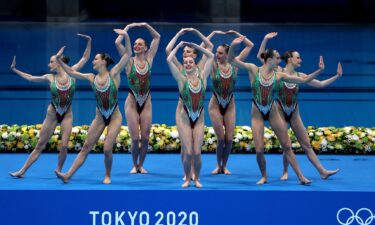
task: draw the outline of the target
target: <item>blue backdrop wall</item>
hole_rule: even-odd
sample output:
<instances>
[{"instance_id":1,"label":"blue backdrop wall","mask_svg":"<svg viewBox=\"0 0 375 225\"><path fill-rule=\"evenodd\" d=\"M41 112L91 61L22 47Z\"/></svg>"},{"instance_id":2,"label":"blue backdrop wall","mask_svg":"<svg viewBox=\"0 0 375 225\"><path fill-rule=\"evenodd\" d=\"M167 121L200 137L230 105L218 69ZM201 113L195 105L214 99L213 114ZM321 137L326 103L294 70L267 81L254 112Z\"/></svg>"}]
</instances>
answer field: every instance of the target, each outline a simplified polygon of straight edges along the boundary
<instances>
[{"instance_id":1,"label":"blue backdrop wall","mask_svg":"<svg viewBox=\"0 0 375 225\"><path fill-rule=\"evenodd\" d=\"M318 79L326 79L335 74L338 61L343 62L344 76L329 87L322 89L314 89L307 86L302 86L299 97L300 108L302 117L306 125L323 126L345 126L349 125L362 126L375 126L374 112L375 107L375 31L372 26L334 25L293 25L239 24L151 24L159 31L162 36L158 52L154 61L152 80L153 122L175 125L175 112L178 96L176 83L170 74L166 61L165 47L178 30L184 27L193 27L198 29L205 35L216 29L224 30L235 29L254 41L255 47L246 61L261 65L255 57L261 41L266 33L273 31L279 32L278 37L270 41L268 46L278 49L282 53L287 50L294 49L300 51L303 61L300 71L307 73L315 71L318 67L319 55L324 55L326 70ZM0 124L30 124L41 123L44 119L47 107L50 102L50 95L48 85L37 83L29 83L9 70L13 55L17 55L17 68L34 75L42 75L49 72L47 66L50 56L56 53L61 46L67 45L65 52L71 59L71 63L76 62L81 56L86 46L85 41L79 38L75 33L83 33L93 36L93 46L90 60L81 71L86 72L93 72L91 62L96 52L108 52L117 61L119 57L114 44L117 35L113 32L113 28L122 28L126 24L110 23L8 23L0 23ZM85 81L79 80L73 104L74 120L74 125L88 124L93 120L95 109L95 100L89 84ZM251 92L250 85L246 71L240 71L235 94L238 125L250 125L251 109ZM128 87L125 73L121 83L119 99L122 113ZM142 29L134 29L129 32L132 42L138 37L143 37L150 42L152 37ZM230 43L233 38L219 35L212 38L215 46L222 43ZM191 34L184 34L183 40L198 42L198 38ZM206 107L211 96L211 81L208 82L209 91L206 97ZM205 119L207 126L211 123L206 110Z\"/></svg>"}]
</instances>

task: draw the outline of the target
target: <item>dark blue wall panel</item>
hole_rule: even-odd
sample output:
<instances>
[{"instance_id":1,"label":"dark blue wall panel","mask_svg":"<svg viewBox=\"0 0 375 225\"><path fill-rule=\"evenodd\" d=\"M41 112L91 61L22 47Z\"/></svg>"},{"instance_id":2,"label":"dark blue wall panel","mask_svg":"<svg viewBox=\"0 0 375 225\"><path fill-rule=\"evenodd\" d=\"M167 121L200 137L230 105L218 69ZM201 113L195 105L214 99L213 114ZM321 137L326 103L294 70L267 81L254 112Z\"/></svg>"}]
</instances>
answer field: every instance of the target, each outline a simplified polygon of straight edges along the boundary
<instances>
[{"instance_id":1,"label":"dark blue wall panel","mask_svg":"<svg viewBox=\"0 0 375 225\"><path fill-rule=\"evenodd\" d=\"M326 79L335 73L338 60L343 62L344 76L335 83L324 89L314 89L307 86L302 86L299 101L302 117L306 125L325 126L344 126L348 125L365 126L375 126L374 114L375 106L375 30L370 26L328 25L267 25L245 24L164 24L152 24L161 33L162 37L158 52L154 61L152 83L153 113L153 123L160 123L175 124L175 118L174 114L178 96L176 83L170 74L166 63L165 46L181 27L195 27L207 36L214 29L228 30L233 28L244 34L255 43L254 50L246 61L259 64L255 56L263 36L268 32L275 31L279 32L278 37L269 41L269 46L277 49L282 53L287 50L294 49L299 51L303 60L301 71L307 73L315 71L318 66L319 55L324 55L326 70L318 79ZM59 24L51 23L0 23L0 124L27 124L42 123L47 107L50 101L50 96L47 85L27 82L12 72L9 67L11 63L13 55L17 55L17 69L36 75L41 75L49 72L47 66L50 56L56 53L61 46L66 45L66 53L71 59L72 63L78 61L85 48L85 42L76 36L76 33L84 33L93 36L93 46L91 58L81 72L93 72L91 62L95 53L104 51L112 55L115 60L119 59L114 43L116 36L112 28L122 28L126 24L104 23ZM73 104L74 118L74 124L89 124L94 117L95 101L88 82L79 80L77 90ZM250 125L251 105L251 91L246 71L240 71L236 89L237 125ZM146 31L137 28L129 31L132 42L138 37L145 37L149 43L152 39ZM124 74L121 85L120 106L122 111L128 88L126 78ZM216 46L224 42L229 43L234 37L215 36L212 41ZM193 34L185 34L182 39L189 41L199 41ZM206 110L206 125L211 124ZM207 93L206 106L212 94Z\"/></svg>"}]
</instances>

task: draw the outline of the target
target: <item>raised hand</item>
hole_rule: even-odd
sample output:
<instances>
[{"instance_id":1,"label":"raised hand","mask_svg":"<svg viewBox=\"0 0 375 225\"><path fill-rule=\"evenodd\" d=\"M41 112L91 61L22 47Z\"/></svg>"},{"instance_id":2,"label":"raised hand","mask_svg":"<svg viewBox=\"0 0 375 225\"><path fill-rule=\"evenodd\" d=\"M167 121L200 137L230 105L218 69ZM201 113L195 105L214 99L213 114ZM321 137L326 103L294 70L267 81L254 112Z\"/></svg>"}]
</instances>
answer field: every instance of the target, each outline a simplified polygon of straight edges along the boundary
<instances>
[{"instance_id":1,"label":"raised hand","mask_svg":"<svg viewBox=\"0 0 375 225\"><path fill-rule=\"evenodd\" d=\"M122 29L113 29L114 31L115 32L119 35L125 35L126 31Z\"/></svg>"},{"instance_id":2,"label":"raised hand","mask_svg":"<svg viewBox=\"0 0 375 225\"><path fill-rule=\"evenodd\" d=\"M264 38L264 39L268 39L268 40L273 38L279 34L276 32L271 32L267 34L266 34Z\"/></svg>"},{"instance_id":3,"label":"raised hand","mask_svg":"<svg viewBox=\"0 0 375 225\"><path fill-rule=\"evenodd\" d=\"M193 32L197 30L193 28L184 28L181 30L184 30L184 33L189 32Z\"/></svg>"},{"instance_id":4,"label":"raised hand","mask_svg":"<svg viewBox=\"0 0 375 225\"><path fill-rule=\"evenodd\" d=\"M58 52L56 55L56 58L60 58L62 55L66 46L63 46Z\"/></svg>"},{"instance_id":5,"label":"raised hand","mask_svg":"<svg viewBox=\"0 0 375 225\"><path fill-rule=\"evenodd\" d=\"M15 69L16 65L16 56L14 56L12 63L10 67L12 70Z\"/></svg>"},{"instance_id":6,"label":"raised hand","mask_svg":"<svg viewBox=\"0 0 375 225\"><path fill-rule=\"evenodd\" d=\"M238 32L234 30L229 30L224 33L226 34L231 34L240 35L238 36L242 35Z\"/></svg>"},{"instance_id":7,"label":"raised hand","mask_svg":"<svg viewBox=\"0 0 375 225\"><path fill-rule=\"evenodd\" d=\"M236 38L232 41L232 46L234 44L235 45L239 44L244 41L245 37L246 36L241 35L243 36L240 36Z\"/></svg>"},{"instance_id":8,"label":"raised hand","mask_svg":"<svg viewBox=\"0 0 375 225\"><path fill-rule=\"evenodd\" d=\"M325 66L323 59L323 56L320 56L319 63L319 68L322 72L323 70L324 72Z\"/></svg>"},{"instance_id":9,"label":"raised hand","mask_svg":"<svg viewBox=\"0 0 375 225\"><path fill-rule=\"evenodd\" d=\"M77 35L83 38L87 41L91 41L92 40L91 36L78 33L77 34Z\"/></svg>"},{"instance_id":10,"label":"raised hand","mask_svg":"<svg viewBox=\"0 0 375 225\"><path fill-rule=\"evenodd\" d=\"M216 34L223 34L224 35L228 33L226 32L224 32L220 30L214 30L216 31L212 31Z\"/></svg>"},{"instance_id":11,"label":"raised hand","mask_svg":"<svg viewBox=\"0 0 375 225\"><path fill-rule=\"evenodd\" d=\"M341 62L338 63L337 71L337 75L341 77L343 73Z\"/></svg>"},{"instance_id":12,"label":"raised hand","mask_svg":"<svg viewBox=\"0 0 375 225\"><path fill-rule=\"evenodd\" d=\"M189 42L182 41L180 42L182 46L184 46L193 47L193 43Z\"/></svg>"}]
</instances>

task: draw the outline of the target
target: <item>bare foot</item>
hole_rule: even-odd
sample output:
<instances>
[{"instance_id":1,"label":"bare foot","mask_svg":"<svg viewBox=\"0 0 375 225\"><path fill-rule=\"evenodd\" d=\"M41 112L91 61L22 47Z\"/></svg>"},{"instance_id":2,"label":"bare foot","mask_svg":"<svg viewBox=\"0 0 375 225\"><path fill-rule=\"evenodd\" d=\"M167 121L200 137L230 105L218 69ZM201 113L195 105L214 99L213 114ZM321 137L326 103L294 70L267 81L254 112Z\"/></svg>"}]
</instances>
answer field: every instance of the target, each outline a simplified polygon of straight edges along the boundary
<instances>
[{"instance_id":1,"label":"bare foot","mask_svg":"<svg viewBox=\"0 0 375 225\"><path fill-rule=\"evenodd\" d=\"M145 170L143 166L139 166L138 171L142 174L147 174L148 172L149 171Z\"/></svg>"},{"instance_id":2,"label":"bare foot","mask_svg":"<svg viewBox=\"0 0 375 225\"><path fill-rule=\"evenodd\" d=\"M56 176L64 182L64 183L68 183L70 178L66 175L68 174L64 174L58 171L55 171Z\"/></svg>"},{"instance_id":3,"label":"bare foot","mask_svg":"<svg viewBox=\"0 0 375 225\"><path fill-rule=\"evenodd\" d=\"M189 179L189 181L185 181L185 183L181 186L184 188L185 188L189 187L190 181Z\"/></svg>"},{"instance_id":4,"label":"bare foot","mask_svg":"<svg viewBox=\"0 0 375 225\"><path fill-rule=\"evenodd\" d=\"M186 181L186 175L181 179L184 181ZM194 175L191 175L191 179L193 182L194 179Z\"/></svg>"},{"instance_id":5,"label":"bare foot","mask_svg":"<svg viewBox=\"0 0 375 225\"><path fill-rule=\"evenodd\" d=\"M267 178L266 177L262 177L256 184L261 185L265 184L266 182L267 184Z\"/></svg>"},{"instance_id":6,"label":"bare foot","mask_svg":"<svg viewBox=\"0 0 375 225\"><path fill-rule=\"evenodd\" d=\"M339 173L339 169L335 169L337 170L326 170L325 172L321 173L321 178L326 180L327 179L331 176L337 173L338 171Z\"/></svg>"},{"instance_id":7,"label":"bare foot","mask_svg":"<svg viewBox=\"0 0 375 225\"><path fill-rule=\"evenodd\" d=\"M110 184L111 182L111 180L109 176L105 176L104 181L103 179L103 184Z\"/></svg>"},{"instance_id":8,"label":"bare foot","mask_svg":"<svg viewBox=\"0 0 375 225\"><path fill-rule=\"evenodd\" d=\"M135 174L139 171L137 171L137 167L133 166L132 170L131 168L130 174Z\"/></svg>"},{"instance_id":9,"label":"bare foot","mask_svg":"<svg viewBox=\"0 0 375 225\"><path fill-rule=\"evenodd\" d=\"M309 185L313 182L312 181L304 177L301 179L300 180L300 184L303 185Z\"/></svg>"},{"instance_id":10,"label":"bare foot","mask_svg":"<svg viewBox=\"0 0 375 225\"><path fill-rule=\"evenodd\" d=\"M24 178L24 172L21 170L18 171L10 173L9 174L11 177L16 178Z\"/></svg>"},{"instance_id":11,"label":"bare foot","mask_svg":"<svg viewBox=\"0 0 375 225\"><path fill-rule=\"evenodd\" d=\"M219 166L215 168L211 173L212 174L219 174L221 170L221 166L220 168Z\"/></svg>"},{"instance_id":12,"label":"bare foot","mask_svg":"<svg viewBox=\"0 0 375 225\"><path fill-rule=\"evenodd\" d=\"M196 188L202 188L203 187L201 183L197 180L195 180L194 183Z\"/></svg>"},{"instance_id":13,"label":"bare foot","mask_svg":"<svg viewBox=\"0 0 375 225\"><path fill-rule=\"evenodd\" d=\"M223 168L222 170L225 175L230 175L231 173L227 168Z\"/></svg>"},{"instance_id":14,"label":"bare foot","mask_svg":"<svg viewBox=\"0 0 375 225\"><path fill-rule=\"evenodd\" d=\"M284 181L288 180L288 172L284 172L282 176L281 175L280 180Z\"/></svg>"}]
</instances>

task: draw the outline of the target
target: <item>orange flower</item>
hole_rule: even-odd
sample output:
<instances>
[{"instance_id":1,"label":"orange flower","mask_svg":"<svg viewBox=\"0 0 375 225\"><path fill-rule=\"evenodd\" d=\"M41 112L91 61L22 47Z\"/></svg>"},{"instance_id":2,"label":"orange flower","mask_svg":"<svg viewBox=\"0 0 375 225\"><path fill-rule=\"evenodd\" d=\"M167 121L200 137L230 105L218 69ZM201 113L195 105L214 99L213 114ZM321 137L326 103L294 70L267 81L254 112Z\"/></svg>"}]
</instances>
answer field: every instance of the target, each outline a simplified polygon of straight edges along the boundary
<instances>
[{"instance_id":1,"label":"orange flower","mask_svg":"<svg viewBox=\"0 0 375 225\"><path fill-rule=\"evenodd\" d=\"M327 135L327 140L332 142L336 140L337 139L333 136L335 135L329 135L328 137Z\"/></svg>"},{"instance_id":2,"label":"orange flower","mask_svg":"<svg viewBox=\"0 0 375 225\"><path fill-rule=\"evenodd\" d=\"M312 141L312 145L314 149L315 150L319 150L321 146L321 141L314 141L316 140Z\"/></svg>"}]
</instances>

